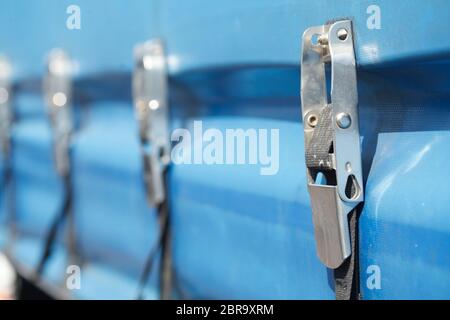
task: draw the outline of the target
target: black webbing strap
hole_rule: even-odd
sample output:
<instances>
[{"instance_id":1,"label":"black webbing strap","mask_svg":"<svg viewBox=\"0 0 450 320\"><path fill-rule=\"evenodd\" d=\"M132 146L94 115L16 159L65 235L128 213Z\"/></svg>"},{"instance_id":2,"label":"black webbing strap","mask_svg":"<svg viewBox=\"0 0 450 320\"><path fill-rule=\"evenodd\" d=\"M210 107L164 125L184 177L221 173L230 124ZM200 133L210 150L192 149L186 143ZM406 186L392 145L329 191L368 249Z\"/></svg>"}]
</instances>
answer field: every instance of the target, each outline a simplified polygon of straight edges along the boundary
<instances>
[{"instance_id":1,"label":"black webbing strap","mask_svg":"<svg viewBox=\"0 0 450 320\"><path fill-rule=\"evenodd\" d=\"M39 277L41 275L45 267L45 265L52 253L54 248L54 244L60 227L64 222L70 214L72 210L72 189L71 176L70 171L63 177L64 191L64 196L63 201L60 208L51 225L46 237L45 245L43 253L39 262L36 269L36 273Z\"/></svg>"},{"instance_id":2,"label":"black webbing strap","mask_svg":"<svg viewBox=\"0 0 450 320\"><path fill-rule=\"evenodd\" d=\"M332 156L331 156L333 144L334 133L332 123L332 109L330 104L321 109L319 116L310 141L305 150L306 158L306 165L309 169L322 170L333 170L332 163Z\"/></svg>"},{"instance_id":3,"label":"black webbing strap","mask_svg":"<svg viewBox=\"0 0 450 320\"><path fill-rule=\"evenodd\" d=\"M165 228L161 251L162 250L160 265L160 298L163 300L170 300L172 293L172 278L173 274L172 263L172 254L171 233L170 212L169 208L166 208L167 212L167 222Z\"/></svg>"},{"instance_id":4,"label":"black webbing strap","mask_svg":"<svg viewBox=\"0 0 450 320\"><path fill-rule=\"evenodd\" d=\"M351 240L352 254L343 263L340 267L334 270L335 284L335 292L336 300L350 300L359 299L359 249L358 240L359 242L358 233L358 221L360 210L360 206L357 206L349 215L349 228Z\"/></svg>"},{"instance_id":5,"label":"black webbing strap","mask_svg":"<svg viewBox=\"0 0 450 320\"><path fill-rule=\"evenodd\" d=\"M138 284L138 290L137 299L141 300L144 299L144 291L150 275L151 275L154 265L159 253L161 253L160 270L160 295L161 299L169 299L171 290L171 263L170 240L170 220L167 187L167 169L164 174L166 199L157 207L159 230L157 238L153 246L152 246L146 261Z\"/></svg>"}]
</instances>

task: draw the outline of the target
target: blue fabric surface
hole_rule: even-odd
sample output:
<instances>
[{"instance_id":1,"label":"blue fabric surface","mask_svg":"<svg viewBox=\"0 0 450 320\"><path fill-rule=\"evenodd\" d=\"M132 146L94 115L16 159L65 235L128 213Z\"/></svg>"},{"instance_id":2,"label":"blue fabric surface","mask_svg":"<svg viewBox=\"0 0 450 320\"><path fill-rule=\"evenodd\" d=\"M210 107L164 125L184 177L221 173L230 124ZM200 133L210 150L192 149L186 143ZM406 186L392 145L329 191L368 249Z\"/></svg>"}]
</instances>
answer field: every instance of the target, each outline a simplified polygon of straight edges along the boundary
<instances>
[{"instance_id":1,"label":"blue fabric surface","mask_svg":"<svg viewBox=\"0 0 450 320\"><path fill-rule=\"evenodd\" d=\"M74 181L74 195L75 225L81 253L90 267L96 268L94 273L85 280L87 288L81 295L86 298L114 297L135 298L137 294L137 284L147 256L157 237L158 228L156 213L147 203L142 176L142 167L133 108L130 104L109 102L93 105L90 120L74 141L73 163ZM149 285L155 287L158 276L158 266L155 266L154 271L149 281ZM111 281L106 281L109 277L113 277ZM131 288L135 290L133 294Z\"/></svg>"}]
</instances>

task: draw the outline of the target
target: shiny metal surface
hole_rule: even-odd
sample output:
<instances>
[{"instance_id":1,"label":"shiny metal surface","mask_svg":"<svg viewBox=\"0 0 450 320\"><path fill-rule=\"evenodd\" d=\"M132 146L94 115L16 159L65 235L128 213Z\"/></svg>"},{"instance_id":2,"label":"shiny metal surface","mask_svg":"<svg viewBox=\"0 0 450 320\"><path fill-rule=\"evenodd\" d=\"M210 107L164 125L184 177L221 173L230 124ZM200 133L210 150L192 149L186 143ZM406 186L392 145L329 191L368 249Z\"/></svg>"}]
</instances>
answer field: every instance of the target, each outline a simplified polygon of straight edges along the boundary
<instances>
[{"instance_id":1,"label":"shiny metal surface","mask_svg":"<svg viewBox=\"0 0 450 320\"><path fill-rule=\"evenodd\" d=\"M10 145L10 129L12 120L11 99L11 66L9 60L5 57L0 57L0 141L3 153L5 155L9 153Z\"/></svg>"},{"instance_id":2,"label":"shiny metal surface","mask_svg":"<svg viewBox=\"0 0 450 320\"><path fill-rule=\"evenodd\" d=\"M72 80L73 64L67 54L62 50L58 49L54 49L50 54L48 59L47 72L44 82L44 92L45 100L51 120L54 136L54 147L56 167L59 175L65 175L70 169L68 150L70 145L70 140L73 127L71 111L72 89Z\"/></svg>"},{"instance_id":3,"label":"shiny metal surface","mask_svg":"<svg viewBox=\"0 0 450 320\"><path fill-rule=\"evenodd\" d=\"M356 65L353 46L352 29L351 20L337 21L331 25L327 25L309 28L303 35L303 51L301 69L301 89L302 109L306 147L312 143L314 132L318 130L329 130L333 132L332 150L329 151L331 161L324 164L323 170L332 170L332 179L323 183L315 181L321 170L308 167L307 175L312 207L317 251L320 259L328 268L338 268L351 253L350 241L347 218L347 214L363 199L360 141L358 122L356 72ZM317 122L321 121L322 110L330 104L333 118L328 128L316 127ZM331 101L328 103L325 75L325 65L331 61Z\"/></svg>"},{"instance_id":4,"label":"shiny metal surface","mask_svg":"<svg viewBox=\"0 0 450 320\"><path fill-rule=\"evenodd\" d=\"M170 160L170 142L168 128L167 83L166 64L163 45L161 41L157 39L138 45L135 49L135 70L133 76L133 93L136 115L139 123L140 133L144 163L144 172L149 202L155 206L162 202L165 198L164 178L163 173Z\"/></svg>"}]
</instances>

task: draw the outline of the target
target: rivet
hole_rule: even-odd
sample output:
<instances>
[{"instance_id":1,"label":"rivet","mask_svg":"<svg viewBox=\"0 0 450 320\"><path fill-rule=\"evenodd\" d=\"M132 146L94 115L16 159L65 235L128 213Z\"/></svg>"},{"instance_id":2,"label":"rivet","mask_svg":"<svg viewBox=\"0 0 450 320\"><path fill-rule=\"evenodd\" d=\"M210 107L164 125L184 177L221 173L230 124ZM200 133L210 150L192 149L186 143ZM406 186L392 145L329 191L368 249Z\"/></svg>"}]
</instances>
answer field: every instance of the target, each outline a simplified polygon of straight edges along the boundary
<instances>
[{"instance_id":1,"label":"rivet","mask_svg":"<svg viewBox=\"0 0 450 320\"><path fill-rule=\"evenodd\" d=\"M60 107L64 106L67 102L67 98L65 94L61 92L58 92L53 95L52 100L53 104L59 107Z\"/></svg>"},{"instance_id":2,"label":"rivet","mask_svg":"<svg viewBox=\"0 0 450 320\"><path fill-rule=\"evenodd\" d=\"M157 110L159 107L159 102L157 100L153 99L154 100L150 100L148 104L149 108L152 110Z\"/></svg>"},{"instance_id":3,"label":"rivet","mask_svg":"<svg viewBox=\"0 0 450 320\"><path fill-rule=\"evenodd\" d=\"M345 113L339 113L336 117L336 121L338 126L342 129L346 129L350 127L351 123L351 118L349 114Z\"/></svg>"}]
</instances>

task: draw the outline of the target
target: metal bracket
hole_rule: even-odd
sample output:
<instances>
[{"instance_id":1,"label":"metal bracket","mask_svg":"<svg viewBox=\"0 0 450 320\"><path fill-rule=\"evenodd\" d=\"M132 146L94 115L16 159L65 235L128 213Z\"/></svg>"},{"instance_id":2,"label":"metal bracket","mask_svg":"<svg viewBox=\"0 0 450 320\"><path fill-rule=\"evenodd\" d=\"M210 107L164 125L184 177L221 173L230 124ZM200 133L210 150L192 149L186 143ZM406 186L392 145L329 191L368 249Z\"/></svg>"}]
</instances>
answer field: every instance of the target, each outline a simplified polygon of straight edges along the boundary
<instances>
[{"instance_id":1,"label":"metal bracket","mask_svg":"<svg viewBox=\"0 0 450 320\"><path fill-rule=\"evenodd\" d=\"M56 166L58 173L62 176L67 175L70 169L69 152L71 135L73 128L71 109L72 95L72 78L73 64L68 55L62 49L55 49L51 51L48 59L47 72L44 82L44 91L45 101L47 105L54 134L54 147Z\"/></svg>"},{"instance_id":2,"label":"metal bracket","mask_svg":"<svg viewBox=\"0 0 450 320\"><path fill-rule=\"evenodd\" d=\"M301 65L301 89L302 115L304 127L306 162L309 194L310 193L317 250L320 259L328 268L338 268L351 253L351 249L348 220L347 216L356 205L363 201L363 187L357 102L356 64L353 43L353 34L351 21L345 20L326 25L313 27L306 30L303 35L303 49ZM331 101L328 101L325 64L331 63Z\"/></svg>"},{"instance_id":3,"label":"metal bracket","mask_svg":"<svg viewBox=\"0 0 450 320\"><path fill-rule=\"evenodd\" d=\"M11 75L12 69L10 63L8 59L2 56L0 59L0 141L3 154L4 157L8 157L10 149L10 130L12 123L13 119L13 115L10 102L11 100Z\"/></svg>"},{"instance_id":4,"label":"metal bracket","mask_svg":"<svg viewBox=\"0 0 450 320\"><path fill-rule=\"evenodd\" d=\"M136 115L139 123L140 137L143 155L145 182L147 190L147 194L150 204L156 206L163 202L166 197L164 173L166 168L170 161L170 151L171 147L169 133L167 94L167 78L166 63L163 44L160 40L156 39L151 41L140 44L135 48L135 69L133 77L133 93Z\"/></svg>"}]
</instances>

